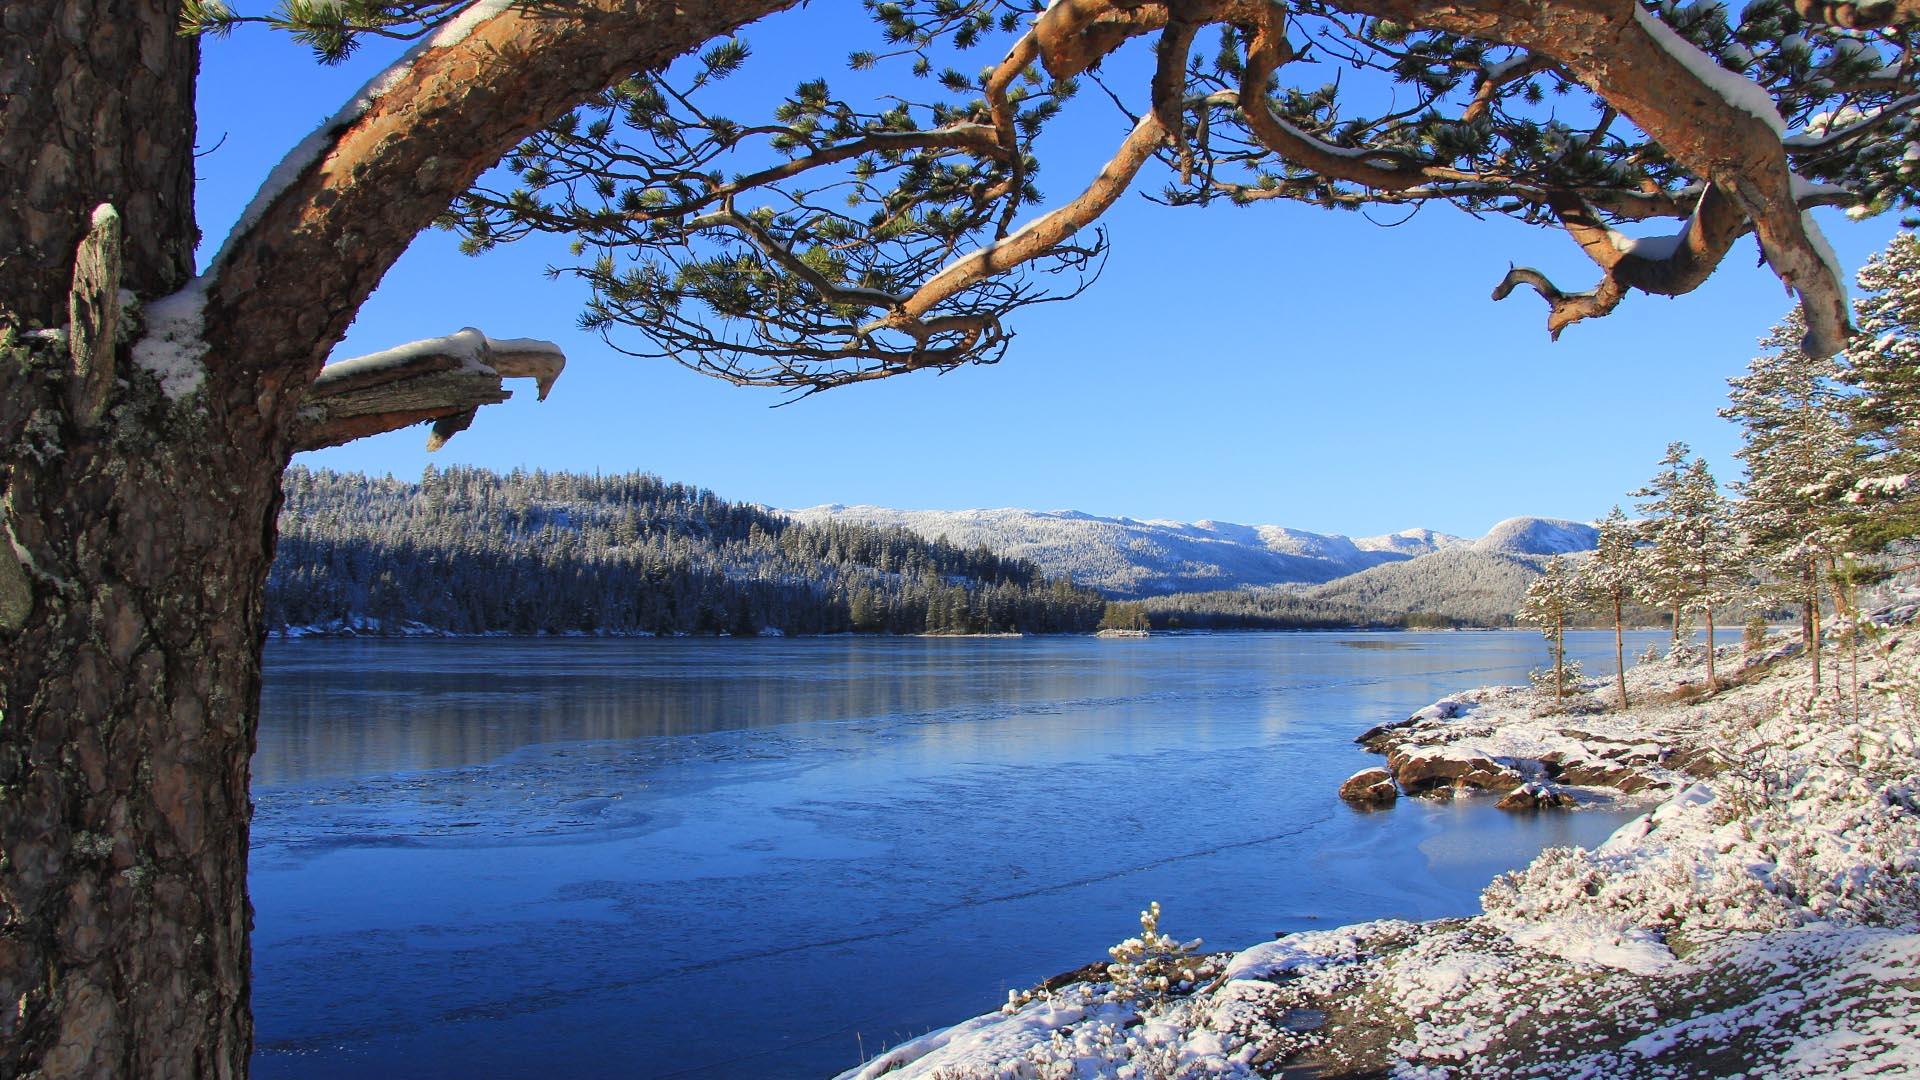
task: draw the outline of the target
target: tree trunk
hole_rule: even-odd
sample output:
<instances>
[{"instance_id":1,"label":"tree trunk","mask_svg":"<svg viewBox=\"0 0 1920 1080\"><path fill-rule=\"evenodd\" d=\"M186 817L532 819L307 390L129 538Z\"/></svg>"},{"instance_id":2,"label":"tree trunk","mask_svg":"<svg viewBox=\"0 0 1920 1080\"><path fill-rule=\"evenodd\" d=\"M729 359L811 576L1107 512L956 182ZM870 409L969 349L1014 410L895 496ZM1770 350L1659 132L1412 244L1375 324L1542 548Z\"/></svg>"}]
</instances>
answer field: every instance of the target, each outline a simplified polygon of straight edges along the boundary
<instances>
[{"instance_id":1,"label":"tree trunk","mask_svg":"<svg viewBox=\"0 0 1920 1080\"><path fill-rule=\"evenodd\" d=\"M1813 692L1817 695L1821 688L1821 640L1817 564L1810 559L1807 568L1805 578L1805 597L1803 611L1803 644L1811 659L1811 679Z\"/></svg>"},{"instance_id":2,"label":"tree trunk","mask_svg":"<svg viewBox=\"0 0 1920 1080\"><path fill-rule=\"evenodd\" d=\"M125 287L145 297L169 293L190 276L197 234L193 222L193 95L198 43L178 35L178 0L39 0L0 4L0 198L0 309L48 328L63 325L72 259L97 204L113 203L126 223Z\"/></svg>"},{"instance_id":3,"label":"tree trunk","mask_svg":"<svg viewBox=\"0 0 1920 1080\"><path fill-rule=\"evenodd\" d=\"M1707 655L1706 664L1708 693L1717 692L1715 630L1713 605L1707 602L1703 607L1706 626L1706 641Z\"/></svg>"},{"instance_id":4,"label":"tree trunk","mask_svg":"<svg viewBox=\"0 0 1920 1080\"><path fill-rule=\"evenodd\" d=\"M304 392L357 309L407 243L480 173L537 126L628 72L651 69L792 0L714 0L703 5L587 0L563 13L529 6L498 12L457 44L423 57L368 113L337 136L332 155L353 167L326 169L317 159L275 198L207 295L200 385L166 388L132 362L139 316L121 310L121 287L148 301L180 290L192 274L195 40L177 35L180 0L48 0L0 4L0 456L0 1077L244 1077L251 1052L247 784L259 701L263 586L270 564L280 489Z\"/></svg>"},{"instance_id":5,"label":"tree trunk","mask_svg":"<svg viewBox=\"0 0 1920 1080\"><path fill-rule=\"evenodd\" d=\"M1845 635L1840 643L1847 649L1843 656L1851 656L1853 634L1855 630L1854 614L1851 608L1848 586L1837 561L1829 557L1827 564L1827 576L1835 603L1836 617ZM1834 670L1836 696L1845 695L1846 667L1837 662L1842 658L1836 658Z\"/></svg>"},{"instance_id":6,"label":"tree trunk","mask_svg":"<svg viewBox=\"0 0 1920 1080\"><path fill-rule=\"evenodd\" d=\"M0 186L8 200L0 231L0 527L0 794L0 1076L242 1077L251 1051L247 901L248 775L259 689L260 603L284 458L263 450L262 411L207 394L175 403L133 368L118 288L153 297L178 289L191 274L195 41L177 35L178 3L147 0L63 0L6 6L0 16ZM103 202L118 209L113 238L76 280L76 252ZM68 340L25 336L74 321ZM90 290L69 306L75 280Z\"/></svg>"},{"instance_id":7,"label":"tree trunk","mask_svg":"<svg viewBox=\"0 0 1920 1080\"><path fill-rule=\"evenodd\" d=\"M1629 702L1624 674L1624 634L1622 600L1620 596L1615 595L1612 602L1616 637L1616 677L1620 708L1624 710L1629 707Z\"/></svg>"},{"instance_id":8,"label":"tree trunk","mask_svg":"<svg viewBox=\"0 0 1920 1080\"><path fill-rule=\"evenodd\" d=\"M1562 617L1556 614L1554 629L1554 644L1556 707L1563 707L1565 690L1564 683L1564 634Z\"/></svg>"},{"instance_id":9,"label":"tree trunk","mask_svg":"<svg viewBox=\"0 0 1920 1080\"><path fill-rule=\"evenodd\" d=\"M1847 610L1849 614L1849 633L1847 637L1847 658L1849 693L1853 698L1853 721L1860 722L1860 586L1851 582L1847 585Z\"/></svg>"},{"instance_id":10,"label":"tree trunk","mask_svg":"<svg viewBox=\"0 0 1920 1080\"><path fill-rule=\"evenodd\" d=\"M248 777L259 691L262 588L270 560L281 460L214 439L183 440L169 428L181 418L151 386L142 424L123 417L112 442L74 443L45 465L13 457L6 499L7 523L35 559L30 616L6 642L5 725L0 728L0 837L8 861L0 886L5 922L0 942L0 1076L244 1077L251 1046L247 901Z\"/></svg>"}]
</instances>

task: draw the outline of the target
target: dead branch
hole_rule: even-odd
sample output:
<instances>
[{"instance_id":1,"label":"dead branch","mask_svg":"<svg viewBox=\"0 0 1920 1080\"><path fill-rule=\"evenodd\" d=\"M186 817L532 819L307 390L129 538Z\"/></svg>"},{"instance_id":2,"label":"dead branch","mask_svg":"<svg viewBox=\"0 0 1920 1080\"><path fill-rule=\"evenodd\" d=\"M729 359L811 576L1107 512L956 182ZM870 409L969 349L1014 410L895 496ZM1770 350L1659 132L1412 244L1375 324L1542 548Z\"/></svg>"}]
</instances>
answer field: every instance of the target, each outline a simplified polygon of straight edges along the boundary
<instances>
[{"instance_id":1,"label":"dead branch","mask_svg":"<svg viewBox=\"0 0 1920 1080\"><path fill-rule=\"evenodd\" d=\"M512 396L502 385L505 378L534 378L539 400L543 400L566 364L562 353L550 343L523 339L496 340L471 327L450 335L324 366L305 398L294 440L296 450L318 449L428 421L436 421L427 449L436 451L453 434L467 428L480 406L498 403Z\"/></svg>"}]
</instances>

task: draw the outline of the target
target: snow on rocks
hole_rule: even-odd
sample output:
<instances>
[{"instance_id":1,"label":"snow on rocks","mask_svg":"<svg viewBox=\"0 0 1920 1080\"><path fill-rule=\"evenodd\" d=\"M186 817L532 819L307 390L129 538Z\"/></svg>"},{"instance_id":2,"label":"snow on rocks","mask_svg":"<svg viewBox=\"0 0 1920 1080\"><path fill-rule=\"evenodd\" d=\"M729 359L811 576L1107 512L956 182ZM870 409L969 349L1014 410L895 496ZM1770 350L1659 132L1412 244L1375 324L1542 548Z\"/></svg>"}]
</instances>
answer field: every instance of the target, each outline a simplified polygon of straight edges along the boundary
<instances>
[{"instance_id":1,"label":"snow on rocks","mask_svg":"<svg viewBox=\"0 0 1920 1080\"><path fill-rule=\"evenodd\" d=\"M1339 796L1348 802L1366 806L1377 806L1390 804L1396 801L1399 795L1393 776L1387 769L1371 768L1356 773L1343 782L1339 789Z\"/></svg>"},{"instance_id":2,"label":"snow on rocks","mask_svg":"<svg viewBox=\"0 0 1920 1080\"><path fill-rule=\"evenodd\" d=\"M1662 711L1660 724L1648 724L1643 714L1596 713L1591 696L1576 696L1564 712L1554 712L1551 701L1529 687L1481 687L1444 698L1403 720L1371 728L1356 740L1371 751L1385 755L1400 789L1408 795L1456 795L1475 790L1506 794L1533 782L1649 797L1681 786L1691 765L1710 772L1718 762L1693 731L1686 711ZM1696 687L1686 656L1632 668L1628 679L1636 697L1685 699ZM1581 801L1572 797L1555 805L1577 805Z\"/></svg>"},{"instance_id":3,"label":"snow on rocks","mask_svg":"<svg viewBox=\"0 0 1920 1080\"><path fill-rule=\"evenodd\" d=\"M1499 809L1517 811L1559 808L1575 806L1578 802L1571 794L1553 784L1540 782L1528 782L1506 794L1496 805Z\"/></svg>"},{"instance_id":4,"label":"snow on rocks","mask_svg":"<svg viewBox=\"0 0 1920 1080\"><path fill-rule=\"evenodd\" d=\"M1920 633L1902 624L1862 664L1862 688L1810 690L1808 664L1785 648L1760 653L1735 687L1710 697L1680 692L1699 676L1683 658L1635 669L1634 693L1651 705L1578 719L1536 715L1528 691L1492 687L1459 695L1380 734L1537 763L1578 750L1587 762L1610 763L1656 779L1665 798L1595 849L1557 848L1487 887L1481 916L1422 924L1379 922L1280 937L1231 956L1186 957L1188 979L1144 996L1095 966L1016 998L1007 1009L899 1046L845 1077L1224 1077L1302 1075L1610 1077L1920 1075ZM1513 790L1533 801L1566 793L1536 778ZM1716 769L1677 769L1683 755Z\"/></svg>"},{"instance_id":5,"label":"snow on rocks","mask_svg":"<svg viewBox=\"0 0 1920 1080\"><path fill-rule=\"evenodd\" d=\"M1520 772L1510 765L1469 746L1399 746L1388 754L1389 764L1400 787L1410 795L1427 794L1442 790L1457 793L1472 789L1502 793L1513 791L1527 782Z\"/></svg>"}]
</instances>

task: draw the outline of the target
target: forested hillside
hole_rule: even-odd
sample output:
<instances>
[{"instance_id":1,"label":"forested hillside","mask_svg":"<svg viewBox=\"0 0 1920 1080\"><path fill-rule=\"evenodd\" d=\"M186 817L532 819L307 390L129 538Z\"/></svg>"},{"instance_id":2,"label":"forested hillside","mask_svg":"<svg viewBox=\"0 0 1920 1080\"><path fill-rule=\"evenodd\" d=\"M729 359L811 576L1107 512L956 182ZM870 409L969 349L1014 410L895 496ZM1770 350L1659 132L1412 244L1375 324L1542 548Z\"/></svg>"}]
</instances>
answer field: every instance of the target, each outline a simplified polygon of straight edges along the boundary
<instances>
[{"instance_id":1,"label":"forested hillside","mask_svg":"<svg viewBox=\"0 0 1920 1080\"><path fill-rule=\"evenodd\" d=\"M1303 598L1318 603L1425 620L1432 625L1510 626L1528 585L1539 576L1544 559L1537 556L1508 554L1458 547L1403 563L1383 565L1306 591Z\"/></svg>"},{"instance_id":2,"label":"forested hillside","mask_svg":"<svg viewBox=\"0 0 1920 1080\"><path fill-rule=\"evenodd\" d=\"M295 467L286 476L278 555L268 582L267 617L272 630L390 632L424 628L459 633L832 633L841 632L944 633L1092 631L1102 616L1105 600L1090 591L1043 577L1032 564L890 528L844 523L800 524L752 506L730 504L707 491L638 473L613 476L429 468L418 483Z\"/></svg>"}]
</instances>

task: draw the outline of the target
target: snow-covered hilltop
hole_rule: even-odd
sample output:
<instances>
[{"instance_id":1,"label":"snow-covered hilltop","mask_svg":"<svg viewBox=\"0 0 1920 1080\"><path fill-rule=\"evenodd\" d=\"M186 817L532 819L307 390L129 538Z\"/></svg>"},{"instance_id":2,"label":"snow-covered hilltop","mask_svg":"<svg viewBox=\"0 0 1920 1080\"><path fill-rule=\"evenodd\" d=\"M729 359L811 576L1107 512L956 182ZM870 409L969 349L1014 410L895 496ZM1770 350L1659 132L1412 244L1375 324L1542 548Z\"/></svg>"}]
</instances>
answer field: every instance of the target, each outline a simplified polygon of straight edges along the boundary
<instances>
[{"instance_id":1,"label":"snow-covered hilltop","mask_svg":"<svg viewBox=\"0 0 1920 1080\"><path fill-rule=\"evenodd\" d=\"M1209 520L1191 522L1103 517L1072 511L1036 511L1012 508L947 511L832 505L780 512L804 522L844 521L908 528L931 540L942 536L962 547L986 546L998 555L1032 561L1048 575L1064 576L1118 598L1132 598L1173 593L1327 583L1389 563L1398 563L1469 546L1489 554L1546 555L1592 548L1593 528L1574 522L1537 518L1512 518L1477 542L1419 527L1381 536L1354 537L1316 533L1275 525L1249 525Z\"/></svg>"},{"instance_id":2,"label":"snow-covered hilltop","mask_svg":"<svg viewBox=\"0 0 1920 1080\"><path fill-rule=\"evenodd\" d=\"M1499 522L1485 535L1471 544L1474 550L1487 553L1515 555L1545 555L1566 554L1592 550L1596 544L1598 533L1593 525L1563 520L1532 517L1514 517Z\"/></svg>"}]
</instances>

